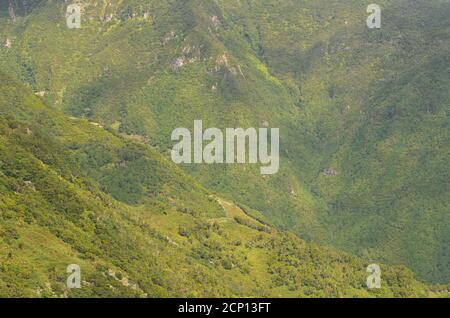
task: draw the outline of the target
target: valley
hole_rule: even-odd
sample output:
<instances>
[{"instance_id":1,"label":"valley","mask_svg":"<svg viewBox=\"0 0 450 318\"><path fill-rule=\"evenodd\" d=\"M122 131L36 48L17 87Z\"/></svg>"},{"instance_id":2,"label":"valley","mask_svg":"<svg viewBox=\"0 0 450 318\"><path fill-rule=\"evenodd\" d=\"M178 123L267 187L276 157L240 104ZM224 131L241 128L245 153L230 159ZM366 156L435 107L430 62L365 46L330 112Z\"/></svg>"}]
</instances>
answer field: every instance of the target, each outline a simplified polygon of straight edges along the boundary
<instances>
[{"instance_id":1,"label":"valley","mask_svg":"<svg viewBox=\"0 0 450 318\"><path fill-rule=\"evenodd\" d=\"M68 28L66 1L7 1L0 3L0 148L0 234L0 296L101 296L362 297L412 297L445 295L450 279L450 140L449 136L450 78L450 4L446 1L380 0L381 27L368 28L367 3L355 0L334 1L180 0L80 1L81 27ZM242 164L175 164L195 161L195 154L173 160L173 152L179 139L170 138L175 130L187 126L191 142L183 150L194 150L193 122L201 120L203 127L215 127L225 138L227 128L279 128L279 151L265 153L264 165L254 164L256 149L238 158L228 157ZM66 291L64 284L66 266L73 263L81 265L87 288ZM367 265L382 264L384 287L380 290L366 289ZM211 138L211 148L199 150L196 158L209 163L227 162L227 156ZM127 276L133 289L120 283ZM119 279L109 274L109 269L124 276ZM261 174L263 167L274 173Z\"/></svg>"}]
</instances>

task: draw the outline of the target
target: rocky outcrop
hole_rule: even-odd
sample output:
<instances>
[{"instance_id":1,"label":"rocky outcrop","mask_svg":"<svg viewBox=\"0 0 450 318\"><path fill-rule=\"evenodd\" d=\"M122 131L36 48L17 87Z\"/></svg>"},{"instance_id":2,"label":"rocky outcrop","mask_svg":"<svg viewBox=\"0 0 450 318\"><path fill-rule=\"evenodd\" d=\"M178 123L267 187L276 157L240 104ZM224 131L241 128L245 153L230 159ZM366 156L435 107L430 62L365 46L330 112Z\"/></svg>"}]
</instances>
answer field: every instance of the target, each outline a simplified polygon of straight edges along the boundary
<instances>
[{"instance_id":1,"label":"rocky outcrop","mask_svg":"<svg viewBox=\"0 0 450 318\"><path fill-rule=\"evenodd\" d=\"M171 68L173 71L177 71L183 67L186 63L186 61L184 57L179 57L171 63Z\"/></svg>"},{"instance_id":2,"label":"rocky outcrop","mask_svg":"<svg viewBox=\"0 0 450 318\"><path fill-rule=\"evenodd\" d=\"M7 38L5 42L4 46L9 49L12 47L12 40L9 38Z\"/></svg>"},{"instance_id":3,"label":"rocky outcrop","mask_svg":"<svg viewBox=\"0 0 450 318\"><path fill-rule=\"evenodd\" d=\"M336 170L332 168L328 168L324 170L323 173L325 176L332 177L337 176L337 174L338 174Z\"/></svg>"},{"instance_id":4,"label":"rocky outcrop","mask_svg":"<svg viewBox=\"0 0 450 318\"><path fill-rule=\"evenodd\" d=\"M14 7L12 2L11 0L9 1L9 5L8 12L10 17L13 21L14 22L16 21L16 17Z\"/></svg>"}]
</instances>

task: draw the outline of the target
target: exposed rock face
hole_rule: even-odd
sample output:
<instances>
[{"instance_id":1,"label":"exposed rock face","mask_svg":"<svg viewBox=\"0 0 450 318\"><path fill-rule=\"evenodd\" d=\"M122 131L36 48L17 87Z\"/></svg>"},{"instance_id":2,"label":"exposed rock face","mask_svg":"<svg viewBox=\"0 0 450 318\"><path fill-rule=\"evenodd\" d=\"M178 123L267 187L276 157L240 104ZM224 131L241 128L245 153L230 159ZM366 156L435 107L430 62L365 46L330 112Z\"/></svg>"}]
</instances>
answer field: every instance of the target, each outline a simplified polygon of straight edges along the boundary
<instances>
[{"instance_id":1,"label":"exposed rock face","mask_svg":"<svg viewBox=\"0 0 450 318\"><path fill-rule=\"evenodd\" d=\"M217 73L218 72L222 69L224 69L234 76L241 75L245 80L245 76L242 70L240 65L233 66L230 64L228 56L227 56L225 52L224 54L217 57L216 61L216 65L213 70Z\"/></svg>"},{"instance_id":2,"label":"exposed rock face","mask_svg":"<svg viewBox=\"0 0 450 318\"><path fill-rule=\"evenodd\" d=\"M113 20L114 17L113 14L110 14L108 15L104 18L105 23L106 22L107 23Z\"/></svg>"},{"instance_id":3,"label":"exposed rock face","mask_svg":"<svg viewBox=\"0 0 450 318\"><path fill-rule=\"evenodd\" d=\"M183 54L188 54L190 53L192 48L188 45L184 47L183 48L182 50Z\"/></svg>"},{"instance_id":4,"label":"exposed rock face","mask_svg":"<svg viewBox=\"0 0 450 318\"><path fill-rule=\"evenodd\" d=\"M36 187L35 189L34 185L32 181L25 181L24 183L26 188L30 189L31 191L36 192Z\"/></svg>"},{"instance_id":5,"label":"exposed rock face","mask_svg":"<svg viewBox=\"0 0 450 318\"><path fill-rule=\"evenodd\" d=\"M196 46L185 45L182 49L182 55L175 59L171 64L171 68L173 71L177 71L188 64L193 64L197 62L201 59L200 56L200 49L195 47Z\"/></svg>"},{"instance_id":6,"label":"exposed rock face","mask_svg":"<svg viewBox=\"0 0 450 318\"><path fill-rule=\"evenodd\" d=\"M217 16L213 16L211 19L211 21L215 30L217 31L219 28L221 24L220 20Z\"/></svg>"},{"instance_id":7,"label":"exposed rock face","mask_svg":"<svg viewBox=\"0 0 450 318\"><path fill-rule=\"evenodd\" d=\"M90 122L90 124L94 126L99 128L103 128L104 127L100 124L95 122Z\"/></svg>"},{"instance_id":8,"label":"exposed rock face","mask_svg":"<svg viewBox=\"0 0 450 318\"><path fill-rule=\"evenodd\" d=\"M171 31L163 40L163 44L165 45L169 43L169 42L177 37L175 31Z\"/></svg>"},{"instance_id":9,"label":"exposed rock face","mask_svg":"<svg viewBox=\"0 0 450 318\"><path fill-rule=\"evenodd\" d=\"M237 65L238 70L240 75L245 79L245 76L242 70L240 65Z\"/></svg>"},{"instance_id":10,"label":"exposed rock face","mask_svg":"<svg viewBox=\"0 0 450 318\"><path fill-rule=\"evenodd\" d=\"M216 64L219 66L224 66L228 68L229 65L227 56L225 55L227 54L224 54L220 56L216 59Z\"/></svg>"},{"instance_id":11,"label":"exposed rock face","mask_svg":"<svg viewBox=\"0 0 450 318\"><path fill-rule=\"evenodd\" d=\"M174 61L172 62L171 67L173 71L177 71L185 65L185 61L184 57L179 57Z\"/></svg>"},{"instance_id":12,"label":"exposed rock face","mask_svg":"<svg viewBox=\"0 0 450 318\"><path fill-rule=\"evenodd\" d=\"M11 0L9 2L9 10L8 8L9 15L13 21L14 22L16 21L16 17L13 4Z\"/></svg>"},{"instance_id":13,"label":"exposed rock face","mask_svg":"<svg viewBox=\"0 0 450 318\"><path fill-rule=\"evenodd\" d=\"M9 38L7 38L5 43L5 47L9 49L10 48L12 47L12 40Z\"/></svg>"},{"instance_id":14,"label":"exposed rock face","mask_svg":"<svg viewBox=\"0 0 450 318\"><path fill-rule=\"evenodd\" d=\"M326 176L332 177L337 176L337 171L335 169L331 168L328 168L324 170L323 173Z\"/></svg>"}]
</instances>

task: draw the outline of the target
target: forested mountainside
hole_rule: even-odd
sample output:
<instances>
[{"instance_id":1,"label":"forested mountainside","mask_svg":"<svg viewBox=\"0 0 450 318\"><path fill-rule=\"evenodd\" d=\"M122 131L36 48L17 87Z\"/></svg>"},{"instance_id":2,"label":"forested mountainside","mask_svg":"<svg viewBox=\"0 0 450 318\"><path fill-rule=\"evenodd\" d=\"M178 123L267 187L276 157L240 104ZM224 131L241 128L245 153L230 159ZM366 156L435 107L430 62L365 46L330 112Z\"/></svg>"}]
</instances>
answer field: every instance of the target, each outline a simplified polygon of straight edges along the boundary
<instances>
[{"instance_id":1,"label":"forested mountainside","mask_svg":"<svg viewBox=\"0 0 450 318\"><path fill-rule=\"evenodd\" d=\"M169 134L177 127L192 127L194 119L201 119L207 127L279 127L281 136L281 172L272 176L261 176L253 166L197 165L183 167L185 174L196 179L199 187L256 212L275 228L292 231L305 240L335 247L362 256L365 261L407 265L423 280L434 283L450 282L449 129L449 23L450 6L448 1L377 1L382 8L382 29L367 30L367 3L355 0L335 1L180 0L77 1L82 7L82 29L66 28L66 1L2 1L0 9L0 64L2 71L22 82L52 108L72 117L97 123L109 131L108 136L138 140L152 149L126 149L111 156L103 145L88 150L96 159L78 159L82 172L97 182L100 189L131 210L167 195L158 193L159 184L182 173L171 165L154 174L150 164L144 173L115 168L111 163L117 163L130 152L149 151L160 160L167 159L172 145ZM175 192L171 197L183 204L210 211L203 201L193 202Z\"/></svg>"},{"instance_id":2,"label":"forested mountainside","mask_svg":"<svg viewBox=\"0 0 450 318\"><path fill-rule=\"evenodd\" d=\"M140 141L126 139L87 120L68 117L49 107L10 77L0 74L2 88L0 95L0 297L85 297L89 296L114 297L218 296L265 297L405 297L438 296L441 289L428 287L416 280L411 272L405 268L383 265L383 289L366 289L367 265L363 259L305 242L292 234L282 232L267 224L257 212L226 201L207 191L190 177ZM72 263L81 267L82 289L66 288L66 269ZM120 199L127 193L127 199Z\"/></svg>"},{"instance_id":3,"label":"forested mountainside","mask_svg":"<svg viewBox=\"0 0 450 318\"><path fill-rule=\"evenodd\" d=\"M328 212L324 218L329 234L328 241L339 247L351 250L367 257L403 262L431 281L448 281L450 274L450 141L449 120L450 98L450 53L449 49L450 25L450 3L446 1L379 1L382 8L382 29L370 31L362 22L366 4L359 1L327 1L310 1L309 5L299 4L311 19L299 19L295 5L289 2L281 3L273 10L265 6L243 13L259 27L259 32L250 36L254 45L262 47L262 56L277 75L294 81L298 87L298 102L302 110L302 124L312 126L322 148L315 153L321 155L317 165L297 162L298 168L312 191L328 203ZM308 136L299 136L299 144L305 144ZM258 22L261 15L267 22ZM287 16L284 12L294 12Z\"/></svg>"}]
</instances>

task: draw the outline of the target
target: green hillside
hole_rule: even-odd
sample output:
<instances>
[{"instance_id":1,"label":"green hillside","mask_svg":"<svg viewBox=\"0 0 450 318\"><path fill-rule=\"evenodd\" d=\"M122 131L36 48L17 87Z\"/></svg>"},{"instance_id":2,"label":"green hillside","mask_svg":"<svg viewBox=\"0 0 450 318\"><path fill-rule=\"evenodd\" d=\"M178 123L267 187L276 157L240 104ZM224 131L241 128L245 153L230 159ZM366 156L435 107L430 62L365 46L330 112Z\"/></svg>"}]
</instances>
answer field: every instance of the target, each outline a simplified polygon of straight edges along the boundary
<instances>
[{"instance_id":1,"label":"green hillside","mask_svg":"<svg viewBox=\"0 0 450 318\"><path fill-rule=\"evenodd\" d=\"M48 165L58 175L70 182L79 199L74 199L65 191L54 198L51 188L64 189L51 179L41 186L49 189L42 202L65 212L70 223L81 210L112 214L117 219L108 235L117 243L117 254L99 257L106 267L117 266L118 259L127 264L133 256L123 256L123 242L131 233L145 256L156 253L140 242L149 240L147 233L136 230L143 222L155 232L171 237L200 224L210 224L209 220L227 218L211 194L236 203L273 226L272 232L289 230L305 240L360 255L367 264L375 262L405 265L429 283L450 283L450 208L449 69L450 5L448 1L378 0L382 8L382 29L370 30L366 28L367 3L356 0L335 1L323 0L226 0L140 0L78 1L82 6L82 29L67 29L64 1L12 1L15 16L11 17L5 0L0 6L0 70L27 86L47 104L48 119L37 116L26 108L18 114L6 98L4 121L25 121L19 136L12 135L6 148L17 147ZM280 173L262 177L257 166L197 165L177 167L169 163L170 134L176 127L192 128L194 119L202 119L205 127L279 127L281 135ZM299 289L297 266L283 272L283 285L272 285L276 270L242 274L249 282L244 292L233 285L242 280L239 274L209 268L207 263L197 267L212 289L203 290L186 274L183 279L198 287L198 295L217 295L224 273L229 273L228 295L259 295L256 290L271 290L270 295L329 295L338 290L346 290L339 295L352 295L343 280L306 290ZM166 256L174 271L180 258L196 264L207 244L195 235L180 238L190 252L173 252L177 257ZM225 248L219 262L229 264L226 255L242 255L250 268L261 268L273 262L241 246ZM224 237L212 239L225 245L239 239L236 230L247 226L227 221ZM328 263L336 271L335 263L324 256L313 270L317 282L328 281ZM175 279L159 288L141 289L153 295L156 290L172 295L186 295ZM118 268L138 281L148 274L122 265ZM95 225L89 225L84 241L96 240ZM115 227L123 222L131 227L119 234ZM169 243L156 240L155 249ZM251 228L250 235L267 235ZM282 247L272 246L271 257ZM146 217L150 210L161 217ZM21 172L28 182L31 172ZM8 89L2 85L1 94L9 94ZM171 277L169 272L154 277ZM34 131L42 131L37 140Z\"/></svg>"},{"instance_id":2,"label":"green hillside","mask_svg":"<svg viewBox=\"0 0 450 318\"><path fill-rule=\"evenodd\" d=\"M294 81L298 87L297 94L302 112L299 121L314 128L321 149L312 149L320 158L316 165L298 162L298 168L314 194L327 202L328 212L322 219L330 234L327 240L336 246L350 250L366 257L404 264L413 269L422 277L435 282L448 282L450 275L450 171L448 162L450 158L449 118L450 102L450 20L450 3L443 1L380 1L383 22L381 30L370 30L365 26L366 4L359 1L326 1L292 2L286 1L275 8L262 5L234 11L237 17L244 16L258 27L259 33L250 33L251 27L244 28L254 43L261 47L262 55L276 75ZM323 171L331 167L337 176L327 176ZM309 137L298 136L301 144Z\"/></svg>"},{"instance_id":3,"label":"green hillside","mask_svg":"<svg viewBox=\"0 0 450 318\"><path fill-rule=\"evenodd\" d=\"M115 130L121 134L144 136L155 149L169 157L169 151L173 145L169 137L176 127L192 127L194 119L202 119L205 127L261 127L266 123L273 127L280 127L283 145L295 144L296 136L291 134L298 129L305 130L293 120L298 117L299 109L293 105L289 92L279 80L272 76L237 30L229 26L215 27L212 17L220 14L221 8L209 1L132 1L128 2L114 1L106 8L97 1L84 1L82 30L70 30L59 17L64 16L64 6L56 2L47 4L12 23L7 17L4 21L5 34L11 34L12 48L3 50L4 67L30 85L35 92L44 95L44 100L72 116L87 118ZM292 174L294 161L285 156L279 173L263 180L258 168L242 166L187 166L187 170L208 188L262 212L277 226L294 229L305 238L325 238L315 212L327 208L318 202L297 176ZM183 66L175 67L177 59L183 61ZM285 129L290 124L295 125L295 130ZM312 136L309 145L316 139L312 133L305 132ZM23 29L19 21L30 25Z\"/></svg>"},{"instance_id":4,"label":"green hillside","mask_svg":"<svg viewBox=\"0 0 450 318\"><path fill-rule=\"evenodd\" d=\"M291 234L281 232L250 216L237 206L214 196L177 168L140 142L126 140L85 120L68 118L48 107L11 78L0 75L3 88L0 93L0 191L0 234L0 297L55 297L63 296L132 297L183 296L338 297L410 297L438 295L423 284L416 281L410 271L403 268L383 266L383 287L379 290L369 290L365 286L367 264L362 260L346 254L308 244ZM68 264L79 264L82 270L82 288L69 290L65 286ZM121 192L111 185L121 184Z\"/></svg>"}]
</instances>

